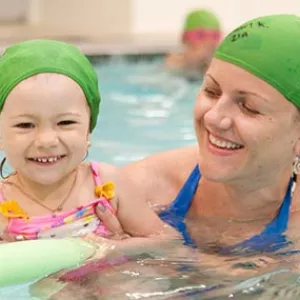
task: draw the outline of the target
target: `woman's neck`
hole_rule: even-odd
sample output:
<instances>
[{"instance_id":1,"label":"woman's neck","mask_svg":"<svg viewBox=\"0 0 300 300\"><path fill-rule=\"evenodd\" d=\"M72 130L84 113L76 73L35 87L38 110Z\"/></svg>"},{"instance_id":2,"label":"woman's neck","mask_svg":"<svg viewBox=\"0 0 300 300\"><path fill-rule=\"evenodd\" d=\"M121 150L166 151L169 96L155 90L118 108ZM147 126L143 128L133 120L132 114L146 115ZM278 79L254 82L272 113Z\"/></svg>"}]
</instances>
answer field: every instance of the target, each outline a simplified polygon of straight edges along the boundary
<instances>
[{"instance_id":1,"label":"woman's neck","mask_svg":"<svg viewBox=\"0 0 300 300\"><path fill-rule=\"evenodd\" d=\"M255 183L253 182L243 182L221 183L208 181L203 177L200 181L198 191L195 200L195 207L200 214L212 215L216 216L240 219L256 219L270 218L276 215L286 193L291 175L291 170L284 171L272 183L269 181Z\"/></svg>"}]
</instances>

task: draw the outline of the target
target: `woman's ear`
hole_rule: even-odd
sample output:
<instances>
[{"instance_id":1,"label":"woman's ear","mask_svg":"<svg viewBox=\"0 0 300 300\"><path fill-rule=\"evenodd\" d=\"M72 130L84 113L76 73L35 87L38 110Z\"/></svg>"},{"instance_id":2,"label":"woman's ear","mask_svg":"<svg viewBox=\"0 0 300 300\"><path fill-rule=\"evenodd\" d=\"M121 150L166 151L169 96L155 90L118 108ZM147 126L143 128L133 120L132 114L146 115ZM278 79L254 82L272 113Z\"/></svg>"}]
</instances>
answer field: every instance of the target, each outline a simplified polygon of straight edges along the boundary
<instances>
[{"instance_id":1,"label":"woman's ear","mask_svg":"<svg viewBox=\"0 0 300 300\"><path fill-rule=\"evenodd\" d=\"M300 157L300 136L299 136L294 146L294 153L296 157Z\"/></svg>"}]
</instances>

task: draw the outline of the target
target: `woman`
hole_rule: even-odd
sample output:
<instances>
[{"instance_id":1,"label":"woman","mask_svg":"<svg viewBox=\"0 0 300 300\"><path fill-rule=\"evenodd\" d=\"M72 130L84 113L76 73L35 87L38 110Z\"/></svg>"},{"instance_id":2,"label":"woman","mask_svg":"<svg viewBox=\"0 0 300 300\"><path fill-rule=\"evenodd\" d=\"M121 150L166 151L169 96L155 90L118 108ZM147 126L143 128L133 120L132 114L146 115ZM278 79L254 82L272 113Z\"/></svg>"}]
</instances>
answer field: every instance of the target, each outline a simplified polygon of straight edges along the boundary
<instances>
[{"instance_id":1,"label":"woman","mask_svg":"<svg viewBox=\"0 0 300 300\"><path fill-rule=\"evenodd\" d=\"M147 220L146 210L134 210L144 201L159 209L160 218L181 233L186 243L206 251L226 254L245 252L267 252L280 251L297 238L299 222L300 198L300 190L296 176L299 171L300 143L300 96L299 92L300 68L300 18L293 15L272 15L255 19L247 22L230 33L219 46L207 71L195 105L194 116L197 145L156 154L137 162L124 167L121 171L119 188L126 187L126 201L120 201L118 214L119 224L109 211L102 212L102 219L111 230L119 233L124 231L132 235L136 234L131 216L139 216L140 222L139 233L151 234L151 229Z\"/></svg>"}]
</instances>

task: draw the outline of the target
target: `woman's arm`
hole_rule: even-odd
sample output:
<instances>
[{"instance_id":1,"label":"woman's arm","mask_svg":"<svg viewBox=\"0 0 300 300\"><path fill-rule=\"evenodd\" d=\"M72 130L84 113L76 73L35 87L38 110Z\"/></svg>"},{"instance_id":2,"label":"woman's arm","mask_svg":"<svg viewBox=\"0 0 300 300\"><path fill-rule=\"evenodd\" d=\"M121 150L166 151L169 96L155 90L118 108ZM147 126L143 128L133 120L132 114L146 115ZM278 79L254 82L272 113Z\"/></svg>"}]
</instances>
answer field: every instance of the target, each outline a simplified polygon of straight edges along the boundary
<instances>
[{"instance_id":1,"label":"woman's arm","mask_svg":"<svg viewBox=\"0 0 300 300\"><path fill-rule=\"evenodd\" d=\"M166 235L177 236L177 232L172 228L161 220L149 205L169 206L172 203L182 186L197 162L198 151L197 147L186 147L152 155L140 161L124 166L118 170L116 179L118 204L117 205L117 217L123 230L132 236L141 237L147 237L155 235ZM109 217L109 212L99 211L99 219L106 218L111 219L111 223L115 228L119 227L114 219ZM103 220L105 225L107 220Z\"/></svg>"}]
</instances>

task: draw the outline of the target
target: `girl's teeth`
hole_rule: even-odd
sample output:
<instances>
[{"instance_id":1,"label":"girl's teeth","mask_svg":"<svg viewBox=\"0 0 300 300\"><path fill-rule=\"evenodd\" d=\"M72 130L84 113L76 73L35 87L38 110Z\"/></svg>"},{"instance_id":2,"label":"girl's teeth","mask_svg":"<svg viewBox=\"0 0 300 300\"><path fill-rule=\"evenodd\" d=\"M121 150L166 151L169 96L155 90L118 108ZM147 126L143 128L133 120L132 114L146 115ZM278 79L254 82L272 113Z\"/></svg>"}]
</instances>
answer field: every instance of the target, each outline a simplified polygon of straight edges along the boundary
<instances>
[{"instance_id":1,"label":"girl's teeth","mask_svg":"<svg viewBox=\"0 0 300 300\"><path fill-rule=\"evenodd\" d=\"M232 142L221 140L211 135L209 135L209 141L214 145L220 148L229 149L237 149L242 148L242 145Z\"/></svg>"},{"instance_id":2,"label":"girl's teeth","mask_svg":"<svg viewBox=\"0 0 300 300\"><path fill-rule=\"evenodd\" d=\"M47 158L34 158L33 160L44 163L50 162L51 163L56 161L60 158L58 157L49 157Z\"/></svg>"}]
</instances>

